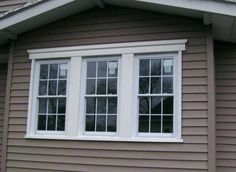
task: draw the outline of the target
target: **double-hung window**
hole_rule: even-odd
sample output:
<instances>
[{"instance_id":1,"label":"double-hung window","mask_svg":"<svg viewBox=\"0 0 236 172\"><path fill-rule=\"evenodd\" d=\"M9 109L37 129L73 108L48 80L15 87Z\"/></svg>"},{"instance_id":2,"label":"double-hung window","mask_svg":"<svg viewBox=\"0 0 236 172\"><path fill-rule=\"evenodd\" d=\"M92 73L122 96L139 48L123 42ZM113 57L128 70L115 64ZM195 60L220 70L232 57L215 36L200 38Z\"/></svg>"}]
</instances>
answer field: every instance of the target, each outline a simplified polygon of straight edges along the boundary
<instances>
[{"instance_id":1,"label":"double-hung window","mask_svg":"<svg viewBox=\"0 0 236 172\"><path fill-rule=\"evenodd\" d=\"M114 58L109 58L105 59L101 58L89 59L85 59L86 73L86 87L84 99L85 106L84 113L85 120L84 121L85 125L84 130L85 128L85 133L90 134L98 133L103 134L115 134L117 130L117 120L118 92L118 59L113 57Z\"/></svg>"},{"instance_id":2,"label":"double-hung window","mask_svg":"<svg viewBox=\"0 0 236 172\"><path fill-rule=\"evenodd\" d=\"M68 61L61 60L55 61L43 61L37 62L35 67L37 71L35 77L35 90L34 94L36 95L34 101L33 99L34 104L34 108L36 117L36 121L35 127L37 132L46 133L63 133L65 130L66 111L67 93L67 81L68 65Z\"/></svg>"},{"instance_id":3,"label":"double-hung window","mask_svg":"<svg viewBox=\"0 0 236 172\"><path fill-rule=\"evenodd\" d=\"M182 53L185 49L186 40L169 40L167 41L157 41L124 43L67 47L45 49L29 50L30 59L32 59L30 89L29 105L27 129L27 138L57 139L88 140L119 141L166 142L181 142L181 103Z\"/></svg>"},{"instance_id":4,"label":"double-hung window","mask_svg":"<svg viewBox=\"0 0 236 172\"><path fill-rule=\"evenodd\" d=\"M173 132L174 118L173 120L174 112L174 99L176 98L174 94L175 90L174 83L175 76L177 76L176 72L174 69L174 64L175 54L170 55L166 54L152 54L150 55L145 55L137 56L139 61L138 82L138 111L138 132L140 136L167 136L172 134Z\"/></svg>"}]
</instances>

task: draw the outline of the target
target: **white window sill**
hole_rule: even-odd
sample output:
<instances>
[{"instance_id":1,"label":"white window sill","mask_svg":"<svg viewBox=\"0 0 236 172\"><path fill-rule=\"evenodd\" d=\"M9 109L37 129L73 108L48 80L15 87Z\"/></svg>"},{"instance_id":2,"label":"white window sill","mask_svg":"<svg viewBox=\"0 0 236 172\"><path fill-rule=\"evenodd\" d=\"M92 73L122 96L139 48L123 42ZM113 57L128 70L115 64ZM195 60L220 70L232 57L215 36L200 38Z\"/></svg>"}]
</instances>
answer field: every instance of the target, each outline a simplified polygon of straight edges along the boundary
<instances>
[{"instance_id":1,"label":"white window sill","mask_svg":"<svg viewBox=\"0 0 236 172\"><path fill-rule=\"evenodd\" d=\"M139 137L125 138L116 137L102 136L87 136L73 137L58 135L26 135L25 138L28 139L35 139L52 140L71 140L94 141L99 141L124 142L152 142L169 143L183 143L183 139L171 138L143 138Z\"/></svg>"}]
</instances>

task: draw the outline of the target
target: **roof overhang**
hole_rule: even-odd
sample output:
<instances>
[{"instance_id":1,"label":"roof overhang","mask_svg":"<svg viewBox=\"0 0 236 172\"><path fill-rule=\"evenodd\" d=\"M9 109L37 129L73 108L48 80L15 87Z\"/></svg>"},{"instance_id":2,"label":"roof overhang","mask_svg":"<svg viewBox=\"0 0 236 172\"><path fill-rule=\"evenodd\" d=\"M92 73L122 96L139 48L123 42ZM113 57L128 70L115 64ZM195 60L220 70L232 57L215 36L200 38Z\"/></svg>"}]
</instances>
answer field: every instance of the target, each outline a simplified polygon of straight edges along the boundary
<instances>
[{"instance_id":1,"label":"roof overhang","mask_svg":"<svg viewBox=\"0 0 236 172\"><path fill-rule=\"evenodd\" d=\"M88 9L92 8L96 6L103 8L105 4L136 8L154 11L185 16L203 19L204 24L208 25L212 25L214 33L214 39L221 40L231 42L236 42L236 3L231 3L221 0L222 1L212 0L124 0L57 0L44 0L34 4L25 8L20 9L1 18L0 19L0 45L10 39L17 39L17 35L22 33L55 21L60 19Z\"/></svg>"}]
</instances>

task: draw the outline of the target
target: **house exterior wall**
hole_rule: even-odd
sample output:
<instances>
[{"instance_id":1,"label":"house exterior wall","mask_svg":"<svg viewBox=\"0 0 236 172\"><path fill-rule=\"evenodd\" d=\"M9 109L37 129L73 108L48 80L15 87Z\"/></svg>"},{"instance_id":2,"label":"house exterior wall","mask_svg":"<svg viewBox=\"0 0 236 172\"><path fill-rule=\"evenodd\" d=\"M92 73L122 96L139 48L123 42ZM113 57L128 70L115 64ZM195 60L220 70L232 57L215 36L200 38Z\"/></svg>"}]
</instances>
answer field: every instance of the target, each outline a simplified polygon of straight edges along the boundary
<instances>
[{"instance_id":1,"label":"house exterior wall","mask_svg":"<svg viewBox=\"0 0 236 172\"><path fill-rule=\"evenodd\" d=\"M216 142L217 172L221 172L222 171L227 172L231 172L236 171L236 152L235 154L236 146L236 86L236 44L232 44L221 42L216 42L215 46L216 78Z\"/></svg>"},{"instance_id":2,"label":"house exterior wall","mask_svg":"<svg viewBox=\"0 0 236 172\"><path fill-rule=\"evenodd\" d=\"M6 167L8 172L41 172L64 171L110 171L115 172L122 171L149 172L153 171L158 172L206 172L208 168L208 148L207 85L207 32L201 21L189 18L161 14L126 8L112 7L109 6L104 9L93 9L65 19L24 34L16 41L13 62L13 66L10 91L10 100ZM68 141L50 140L41 140L25 139L29 91L30 69L30 63L27 52L28 49L43 48L49 48L65 46L98 44L123 42L161 40L172 39L184 39L188 38L187 49L183 54L182 107L182 127L183 143L149 143L127 142Z\"/></svg>"}]
</instances>

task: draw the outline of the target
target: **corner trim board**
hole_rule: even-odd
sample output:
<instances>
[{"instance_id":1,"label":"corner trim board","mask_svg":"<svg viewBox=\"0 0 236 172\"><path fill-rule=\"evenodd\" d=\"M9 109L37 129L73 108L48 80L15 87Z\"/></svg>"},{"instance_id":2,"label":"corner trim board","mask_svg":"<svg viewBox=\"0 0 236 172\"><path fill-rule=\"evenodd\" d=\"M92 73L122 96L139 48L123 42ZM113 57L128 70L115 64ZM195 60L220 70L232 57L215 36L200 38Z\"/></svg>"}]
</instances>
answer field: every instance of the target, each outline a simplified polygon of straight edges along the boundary
<instances>
[{"instance_id":1,"label":"corner trim board","mask_svg":"<svg viewBox=\"0 0 236 172\"><path fill-rule=\"evenodd\" d=\"M10 43L9 52L8 67L7 78L6 91L4 111L4 116L3 133L3 138L2 153L2 157L1 172L5 172L6 170L6 165L7 149L8 131L8 123L9 115L10 97L12 73L13 61L14 52L14 48L15 44L13 40Z\"/></svg>"},{"instance_id":2,"label":"corner trim board","mask_svg":"<svg viewBox=\"0 0 236 172\"><path fill-rule=\"evenodd\" d=\"M215 110L215 72L214 53L214 45L212 31L212 29L209 25L207 33L207 67L208 65L207 72L207 80L208 86L207 84L208 96L208 171L211 172L215 172L216 170L216 129L215 125L216 121L215 116L216 115Z\"/></svg>"}]
</instances>

